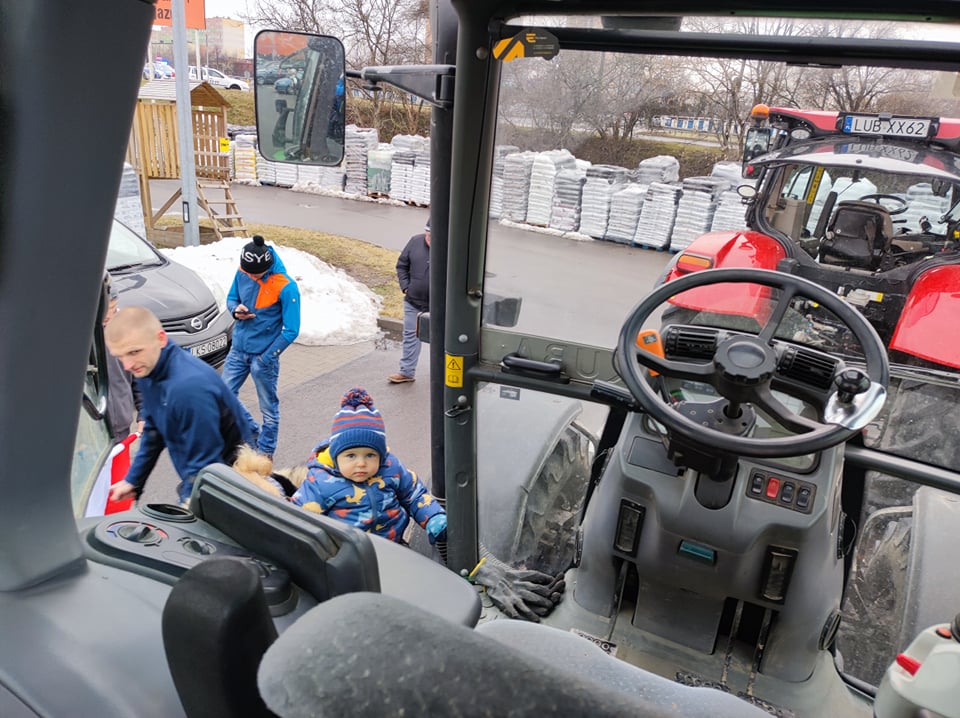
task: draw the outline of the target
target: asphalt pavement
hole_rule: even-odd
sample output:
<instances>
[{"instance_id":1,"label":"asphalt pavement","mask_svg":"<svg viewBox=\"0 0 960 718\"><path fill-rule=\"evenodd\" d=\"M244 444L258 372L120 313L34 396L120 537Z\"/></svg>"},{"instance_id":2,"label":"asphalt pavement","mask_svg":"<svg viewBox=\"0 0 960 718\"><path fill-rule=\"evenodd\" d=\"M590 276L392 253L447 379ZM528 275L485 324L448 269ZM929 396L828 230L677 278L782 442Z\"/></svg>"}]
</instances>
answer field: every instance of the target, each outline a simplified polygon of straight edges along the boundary
<instances>
[{"instance_id":1,"label":"asphalt pavement","mask_svg":"<svg viewBox=\"0 0 960 718\"><path fill-rule=\"evenodd\" d=\"M621 323L638 300L650 289L671 255L607 242L577 241L493 223L485 283L486 290L502 295L524 297L517 330L602 346L614 347ZM396 371L400 355L399 337L388 322L383 338L350 346L308 347L294 343L281 357L279 392L281 417L275 463L279 468L304 463L314 445L326 436L343 392L357 385L367 389L384 417L390 449L429 484L430 462L429 409L429 347L423 346L416 383L392 385L385 378ZM420 233L430 211L425 208L310 194L277 187L234 184L230 189L246 222L299 227L327 232L372 243L399 251L412 234ZM177 478L165 451L146 485L142 501L153 502L175 501ZM156 211L179 186L178 180L151 181L151 198ZM252 382L248 379L239 396L255 417L260 417ZM282 238L268 238L282 245Z\"/></svg>"}]
</instances>

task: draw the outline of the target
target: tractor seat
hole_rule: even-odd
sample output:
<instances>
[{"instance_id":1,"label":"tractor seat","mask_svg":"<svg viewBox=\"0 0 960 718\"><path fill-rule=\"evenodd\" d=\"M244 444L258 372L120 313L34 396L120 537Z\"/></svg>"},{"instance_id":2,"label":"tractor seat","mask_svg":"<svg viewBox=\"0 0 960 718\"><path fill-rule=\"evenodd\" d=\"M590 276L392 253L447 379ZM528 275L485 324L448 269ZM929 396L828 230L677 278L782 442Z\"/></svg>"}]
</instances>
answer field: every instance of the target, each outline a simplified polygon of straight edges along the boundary
<instances>
[{"instance_id":1,"label":"tractor seat","mask_svg":"<svg viewBox=\"0 0 960 718\"><path fill-rule=\"evenodd\" d=\"M538 718L544 715L656 718L770 718L768 713L736 697L712 688L684 686L620 661L584 639L557 629L518 621L498 620L474 629L439 618L410 603L382 594L363 592L336 596L308 611L268 648L258 670L258 688L267 708L281 718L324 716L360 718L376 715L445 716L509 716Z\"/></svg>"},{"instance_id":2,"label":"tractor seat","mask_svg":"<svg viewBox=\"0 0 960 718\"><path fill-rule=\"evenodd\" d=\"M860 201L843 201L838 204L826 230L825 237L820 243L818 257L819 261L824 264L870 270L875 270L879 267L882 257L889 252L893 233L892 221L889 212L882 206L876 203Z\"/></svg>"}]
</instances>

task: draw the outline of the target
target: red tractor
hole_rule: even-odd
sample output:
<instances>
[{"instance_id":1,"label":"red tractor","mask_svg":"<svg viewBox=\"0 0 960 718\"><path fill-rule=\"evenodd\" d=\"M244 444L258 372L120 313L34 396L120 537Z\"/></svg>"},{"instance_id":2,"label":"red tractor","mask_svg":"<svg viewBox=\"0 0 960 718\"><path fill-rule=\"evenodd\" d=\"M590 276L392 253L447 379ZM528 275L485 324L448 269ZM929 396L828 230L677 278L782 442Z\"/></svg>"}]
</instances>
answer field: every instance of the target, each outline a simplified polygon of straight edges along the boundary
<instances>
[{"instance_id":1,"label":"red tractor","mask_svg":"<svg viewBox=\"0 0 960 718\"><path fill-rule=\"evenodd\" d=\"M960 306L960 119L792 110L762 106L754 107L753 124L747 132L742 175L756 182L738 188L747 205L746 229L705 233L680 253L665 275L667 281L704 268L772 268L807 278L837 293L866 316L889 349L893 361L930 368L960 367L960 335L954 329ZM761 287L746 285L705 286L674 297L665 315L665 323L761 326L766 322L771 303ZM830 313L812 303L795 302L787 318L787 334L809 336L816 332L825 351L858 353Z\"/></svg>"}]
</instances>

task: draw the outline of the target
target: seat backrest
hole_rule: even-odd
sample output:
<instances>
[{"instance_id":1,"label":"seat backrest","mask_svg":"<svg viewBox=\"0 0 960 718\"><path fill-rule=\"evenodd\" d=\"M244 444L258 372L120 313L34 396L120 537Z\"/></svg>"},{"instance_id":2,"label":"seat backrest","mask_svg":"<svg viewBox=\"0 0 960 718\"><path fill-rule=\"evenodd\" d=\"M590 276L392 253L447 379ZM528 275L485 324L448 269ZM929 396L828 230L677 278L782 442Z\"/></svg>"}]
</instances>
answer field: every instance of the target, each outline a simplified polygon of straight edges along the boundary
<instances>
[{"instance_id":1,"label":"seat backrest","mask_svg":"<svg viewBox=\"0 0 960 718\"><path fill-rule=\"evenodd\" d=\"M893 233L892 222L888 211L879 204L859 201L843 201L838 204L827 227L826 235L820 246L819 258L822 263L876 270L884 253L889 251L891 238Z\"/></svg>"},{"instance_id":2,"label":"seat backrest","mask_svg":"<svg viewBox=\"0 0 960 718\"><path fill-rule=\"evenodd\" d=\"M171 590L162 613L162 635L168 666L187 718L271 718L275 715L267 709L256 687L257 670L264 653L278 636L270 614L258 571L250 561L234 557L211 557L185 572Z\"/></svg>"},{"instance_id":3,"label":"seat backrest","mask_svg":"<svg viewBox=\"0 0 960 718\"><path fill-rule=\"evenodd\" d=\"M569 661L570 653L595 646L572 634L525 622L501 621L554 635L540 656L515 647L532 641L528 632L516 641L503 641L431 615L411 603L380 594L358 593L333 598L311 609L281 635L265 654L257 677L264 702L282 718L363 718L382 714L388 705L392 715L481 717L508 715L520 718L553 715L605 717L670 718L762 718L768 714L732 696L710 689L679 685L619 661L596 648L592 658ZM624 689L623 684L636 682L640 690Z\"/></svg>"}]
</instances>

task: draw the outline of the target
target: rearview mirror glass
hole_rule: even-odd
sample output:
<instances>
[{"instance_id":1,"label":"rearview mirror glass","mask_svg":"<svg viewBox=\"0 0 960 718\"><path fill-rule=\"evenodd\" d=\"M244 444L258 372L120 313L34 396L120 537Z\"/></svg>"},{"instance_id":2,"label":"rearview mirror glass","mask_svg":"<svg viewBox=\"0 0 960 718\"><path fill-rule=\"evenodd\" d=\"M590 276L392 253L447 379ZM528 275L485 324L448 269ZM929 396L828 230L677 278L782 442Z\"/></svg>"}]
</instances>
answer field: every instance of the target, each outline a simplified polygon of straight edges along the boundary
<instances>
[{"instance_id":1,"label":"rearview mirror glass","mask_svg":"<svg viewBox=\"0 0 960 718\"><path fill-rule=\"evenodd\" d=\"M330 166L340 164L344 155L345 104L345 58L343 45L337 38L294 32L263 31L257 34L255 41L254 71L256 83L255 102L259 152L267 159L282 162Z\"/></svg>"}]
</instances>

